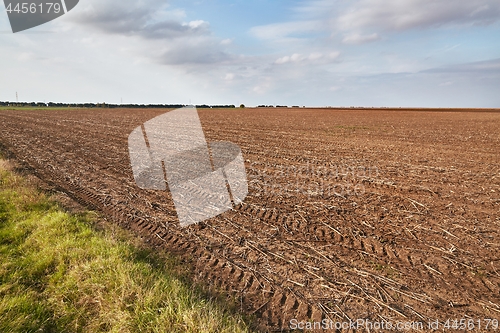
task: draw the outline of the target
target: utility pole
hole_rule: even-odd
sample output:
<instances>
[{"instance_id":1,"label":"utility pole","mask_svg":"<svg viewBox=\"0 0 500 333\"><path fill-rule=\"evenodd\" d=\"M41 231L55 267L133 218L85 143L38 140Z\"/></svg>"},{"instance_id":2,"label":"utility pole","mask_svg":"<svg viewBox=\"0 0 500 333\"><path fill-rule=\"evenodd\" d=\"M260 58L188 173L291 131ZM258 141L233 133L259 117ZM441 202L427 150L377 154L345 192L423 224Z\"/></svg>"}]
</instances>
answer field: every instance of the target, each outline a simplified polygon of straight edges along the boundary
<instances>
[{"instance_id":1,"label":"utility pole","mask_svg":"<svg viewBox=\"0 0 500 333\"><path fill-rule=\"evenodd\" d=\"M18 104L18 93L16 90L16 101Z\"/></svg>"}]
</instances>

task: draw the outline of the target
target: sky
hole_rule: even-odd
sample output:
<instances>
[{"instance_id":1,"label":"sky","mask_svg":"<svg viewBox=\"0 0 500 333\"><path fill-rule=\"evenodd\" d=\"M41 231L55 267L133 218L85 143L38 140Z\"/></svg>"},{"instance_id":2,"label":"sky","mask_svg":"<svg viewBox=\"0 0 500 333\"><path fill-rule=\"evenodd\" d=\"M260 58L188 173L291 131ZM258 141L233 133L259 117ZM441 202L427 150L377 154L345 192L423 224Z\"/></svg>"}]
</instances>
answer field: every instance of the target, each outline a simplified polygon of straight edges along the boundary
<instances>
[{"instance_id":1,"label":"sky","mask_svg":"<svg viewBox=\"0 0 500 333\"><path fill-rule=\"evenodd\" d=\"M17 91L20 101L164 104L218 104L327 106L406 107L500 107L500 0L253 0L81 0L75 8L58 19L26 31L13 34L4 6L0 7L0 101L15 101Z\"/></svg>"}]
</instances>

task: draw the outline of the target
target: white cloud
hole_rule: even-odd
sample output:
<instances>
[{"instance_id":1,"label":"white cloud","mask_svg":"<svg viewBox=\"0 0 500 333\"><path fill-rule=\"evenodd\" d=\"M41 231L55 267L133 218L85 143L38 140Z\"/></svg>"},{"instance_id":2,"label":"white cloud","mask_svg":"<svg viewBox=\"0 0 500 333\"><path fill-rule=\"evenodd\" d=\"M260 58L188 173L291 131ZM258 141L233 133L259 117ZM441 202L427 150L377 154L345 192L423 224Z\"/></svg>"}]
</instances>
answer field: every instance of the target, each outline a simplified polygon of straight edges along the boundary
<instances>
[{"instance_id":1,"label":"white cloud","mask_svg":"<svg viewBox=\"0 0 500 333\"><path fill-rule=\"evenodd\" d=\"M379 36L389 32L400 32L412 29L426 29L447 26L485 26L500 21L500 1L496 0L361 0L343 1L321 0L305 0L294 9L298 16L310 25L319 27L334 36L340 32L344 34L344 43L355 43L371 41L375 40L375 33ZM366 41L360 37L367 37Z\"/></svg>"},{"instance_id":2,"label":"white cloud","mask_svg":"<svg viewBox=\"0 0 500 333\"><path fill-rule=\"evenodd\" d=\"M350 34L345 37L342 41L343 43L348 44L362 44L372 42L380 39L379 34L375 33L368 35L362 35L355 33L354 34Z\"/></svg>"},{"instance_id":3,"label":"white cloud","mask_svg":"<svg viewBox=\"0 0 500 333\"><path fill-rule=\"evenodd\" d=\"M192 21L187 24L183 24L186 25L193 29L204 28L208 28L209 25L208 22L207 22L203 20L194 20L196 21Z\"/></svg>"},{"instance_id":4,"label":"white cloud","mask_svg":"<svg viewBox=\"0 0 500 333\"><path fill-rule=\"evenodd\" d=\"M296 21L292 22L278 23L254 27L250 29L250 34L259 39L266 40L270 40L281 39L295 35L299 35L308 33L317 32L322 30L322 25L317 21L314 20L310 21Z\"/></svg>"},{"instance_id":5,"label":"white cloud","mask_svg":"<svg viewBox=\"0 0 500 333\"><path fill-rule=\"evenodd\" d=\"M90 28L103 37L107 35L115 35L126 38L123 50L157 62L161 64L176 65L216 64L228 61L231 57L223 48L230 43L230 40L219 39L213 36L209 22L200 19L184 22L185 12L177 9L170 10L163 0L144 0L140 1L124 0L111 0L104 2L97 0L88 0L76 14L72 16L71 20L82 28Z\"/></svg>"},{"instance_id":6,"label":"white cloud","mask_svg":"<svg viewBox=\"0 0 500 333\"><path fill-rule=\"evenodd\" d=\"M31 61L37 58L33 52L22 52L20 55L19 53L18 60L25 62L27 61Z\"/></svg>"},{"instance_id":7,"label":"white cloud","mask_svg":"<svg viewBox=\"0 0 500 333\"><path fill-rule=\"evenodd\" d=\"M315 53L311 53L308 58L308 59L312 61L322 59L324 55L321 53L317 52Z\"/></svg>"},{"instance_id":8,"label":"white cloud","mask_svg":"<svg viewBox=\"0 0 500 333\"><path fill-rule=\"evenodd\" d=\"M278 58L275 62L275 64L281 65L289 63L312 63L316 62L321 63L330 62L335 60L340 56L340 52L336 51L325 54L319 52L315 52L308 55L304 55L297 53L295 53L289 56L285 56Z\"/></svg>"},{"instance_id":9,"label":"white cloud","mask_svg":"<svg viewBox=\"0 0 500 333\"><path fill-rule=\"evenodd\" d=\"M327 57L332 60L334 60L338 58L340 54L340 52L338 51L333 51L335 52L330 52Z\"/></svg>"},{"instance_id":10,"label":"white cloud","mask_svg":"<svg viewBox=\"0 0 500 333\"><path fill-rule=\"evenodd\" d=\"M496 58L498 59L493 59L485 61L457 64L448 66L440 67L427 70L424 72L441 73L459 73L464 72L487 73L496 73L500 74L500 58Z\"/></svg>"},{"instance_id":11,"label":"white cloud","mask_svg":"<svg viewBox=\"0 0 500 333\"><path fill-rule=\"evenodd\" d=\"M384 30L395 31L399 31L416 28L426 28L451 24L463 25L466 24L487 24L500 20L500 2L497 0L445 0L359 0L340 15L337 21L338 25L342 30L349 31L356 30L362 28L378 28Z\"/></svg>"},{"instance_id":12,"label":"white cloud","mask_svg":"<svg viewBox=\"0 0 500 333\"><path fill-rule=\"evenodd\" d=\"M268 93L268 92L271 88L272 84L271 83L271 79L269 78L265 78L261 83L253 87L252 91L257 94L262 95Z\"/></svg>"},{"instance_id":13,"label":"white cloud","mask_svg":"<svg viewBox=\"0 0 500 333\"><path fill-rule=\"evenodd\" d=\"M289 56L285 56L276 60L275 64L285 64L290 62L294 63L302 61L308 58L305 57L297 53L296 53Z\"/></svg>"},{"instance_id":14,"label":"white cloud","mask_svg":"<svg viewBox=\"0 0 500 333\"><path fill-rule=\"evenodd\" d=\"M289 56L286 56L279 58L274 62L277 64L284 64L290 62L290 58Z\"/></svg>"},{"instance_id":15,"label":"white cloud","mask_svg":"<svg viewBox=\"0 0 500 333\"><path fill-rule=\"evenodd\" d=\"M157 5L151 4L150 6L138 5L128 7L123 5L117 5L116 8L110 8L109 3L97 3L93 1L72 17L73 21L80 24L94 29L107 34L115 34L131 36L139 36L143 38L154 39L169 39L190 36L209 35L209 23L202 20L198 20L187 22L183 22L166 14L161 5Z\"/></svg>"}]
</instances>

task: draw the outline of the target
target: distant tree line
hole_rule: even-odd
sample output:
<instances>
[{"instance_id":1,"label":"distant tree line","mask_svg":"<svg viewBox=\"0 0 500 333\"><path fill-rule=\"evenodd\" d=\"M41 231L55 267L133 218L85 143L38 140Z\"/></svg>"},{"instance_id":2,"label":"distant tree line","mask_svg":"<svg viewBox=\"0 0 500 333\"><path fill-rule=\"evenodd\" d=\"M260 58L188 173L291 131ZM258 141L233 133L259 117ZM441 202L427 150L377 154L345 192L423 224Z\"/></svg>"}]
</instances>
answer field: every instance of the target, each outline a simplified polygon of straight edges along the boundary
<instances>
[{"instance_id":1,"label":"distant tree line","mask_svg":"<svg viewBox=\"0 0 500 333\"><path fill-rule=\"evenodd\" d=\"M57 103L51 102L47 103L41 102L18 102L0 101L0 106L17 107L58 107L91 108L181 108L187 106L182 104L118 104L96 103ZM196 105L197 108L235 108L235 105L207 105Z\"/></svg>"},{"instance_id":2,"label":"distant tree line","mask_svg":"<svg viewBox=\"0 0 500 333\"><path fill-rule=\"evenodd\" d=\"M271 105L258 105L259 108L286 108L290 107L286 105L275 105L277 106ZM292 108L298 108L301 106L297 106L296 105L292 106Z\"/></svg>"},{"instance_id":3,"label":"distant tree line","mask_svg":"<svg viewBox=\"0 0 500 333\"><path fill-rule=\"evenodd\" d=\"M206 105L196 105L196 108L235 108L235 105L210 105L212 106Z\"/></svg>"},{"instance_id":4,"label":"distant tree line","mask_svg":"<svg viewBox=\"0 0 500 333\"><path fill-rule=\"evenodd\" d=\"M37 103L33 102L29 103L25 102L7 102L9 101L4 102L0 101L0 106L36 106L45 107L48 105L45 103L39 102Z\"/></svg>"}]
</instances>

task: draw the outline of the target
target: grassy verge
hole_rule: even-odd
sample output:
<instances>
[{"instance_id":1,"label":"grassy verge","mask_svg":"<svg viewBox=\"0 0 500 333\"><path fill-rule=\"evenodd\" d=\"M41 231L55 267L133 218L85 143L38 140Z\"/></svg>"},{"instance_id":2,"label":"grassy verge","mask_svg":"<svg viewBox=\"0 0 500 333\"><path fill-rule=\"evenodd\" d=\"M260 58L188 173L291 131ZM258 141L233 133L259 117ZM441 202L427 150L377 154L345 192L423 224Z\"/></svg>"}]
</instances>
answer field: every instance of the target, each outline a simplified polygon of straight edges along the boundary
<instances>
[{"instance_id":1,"label":"grassy verge","mask_svg":"<svg viewBox=\"0 0 500 333\"><path fill-rule=\"evenodd\" d=\"M26 180L10 171L7 162L0 160L0 332L212 332L248 332L249 328L240 316L214 299L208 298L191 286L174 259L159 256L142 247L130 236L120 229L107 226L98 231L93 226L97 217L92 212L76 215L67 213L45 195L28 185Z\"/></svg>"}]
</instances>

